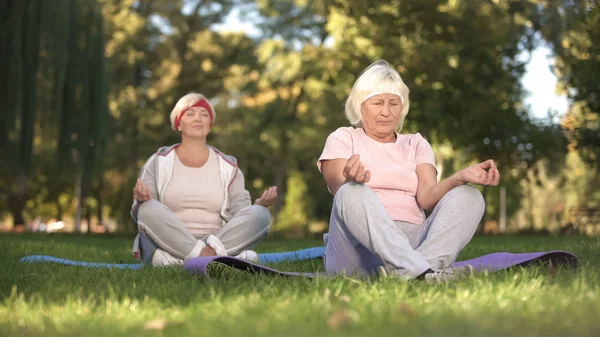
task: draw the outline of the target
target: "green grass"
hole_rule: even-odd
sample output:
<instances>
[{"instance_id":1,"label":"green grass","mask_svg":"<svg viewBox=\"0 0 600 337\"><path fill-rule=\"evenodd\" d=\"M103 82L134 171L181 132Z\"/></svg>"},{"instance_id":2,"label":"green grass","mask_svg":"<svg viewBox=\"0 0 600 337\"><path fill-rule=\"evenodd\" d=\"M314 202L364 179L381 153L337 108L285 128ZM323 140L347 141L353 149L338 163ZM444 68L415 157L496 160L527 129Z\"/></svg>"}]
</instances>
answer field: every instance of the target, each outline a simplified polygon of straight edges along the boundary
<instances>
[{"instance_id":1,"label":"green grass","mask_svg":"<svg viewBox=\"0 0 600 337\"><path fill-rule=\"evenodd\" d=\"M403 282L390 279L357 280L343 277L313 280L263 276L251 276L244 273L221 271L221 277L213 280L199 279L182 272L179 268L128 270L91 269L44 264L20 264L17 259L27 255L42 254L87 261L130 263L131 238L108 238L59 235L2 235L0 239L0 336L245 336L364 336L371 334L378 336L595 336L600 329L600 239L573 237L477 237L461 254L459 260L499 251L524 252L558 249L571 250L581 258L581 267L575 270L561 269L553 274L544 266L531 267L478 276L461 282L433 286L420 282ZM258 247L258 251L280 251L320 245L319 241L266 241ZM302 271L323 270L322 262L316 260L276 265L279 269Z\"/></svg>"}]
</instances>

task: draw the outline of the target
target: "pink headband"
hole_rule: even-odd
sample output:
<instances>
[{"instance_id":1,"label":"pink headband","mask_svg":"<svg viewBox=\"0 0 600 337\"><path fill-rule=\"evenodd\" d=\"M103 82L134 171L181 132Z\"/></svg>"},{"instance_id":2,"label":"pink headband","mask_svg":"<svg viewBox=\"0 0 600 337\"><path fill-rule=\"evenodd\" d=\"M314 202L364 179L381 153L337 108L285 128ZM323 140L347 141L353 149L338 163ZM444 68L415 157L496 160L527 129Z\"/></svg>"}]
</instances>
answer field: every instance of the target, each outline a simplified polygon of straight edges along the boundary
<instances>
[{"instance_id":1,"label":"pink headband","mask_svg":"<svg viewBox=\"0 0 600 337\"><path fill-rule=\"evenodd\" d=\"M206 109L209 113L210 121L210 127L212 128L214 116L212 115L214 114L210 106L206 100L203 99L186 109L182 110L182 112L176 117L175 122L175 128L178 129L179 127L181 118L186 111L194 107L202 107Z\"/></svg>"}]
</instances>

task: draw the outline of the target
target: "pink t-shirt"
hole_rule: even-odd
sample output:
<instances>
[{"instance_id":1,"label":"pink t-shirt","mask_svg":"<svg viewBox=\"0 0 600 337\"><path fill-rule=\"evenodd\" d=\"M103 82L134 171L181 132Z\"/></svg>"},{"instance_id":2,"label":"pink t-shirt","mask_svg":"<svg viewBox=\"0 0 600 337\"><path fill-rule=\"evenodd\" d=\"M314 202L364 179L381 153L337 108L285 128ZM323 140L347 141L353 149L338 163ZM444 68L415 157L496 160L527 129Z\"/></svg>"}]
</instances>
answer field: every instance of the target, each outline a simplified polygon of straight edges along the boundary
<instances>
[{"instance_id":1,"label":"pink t-shirt","mask_svg":"<svg viewBox=\"0 0 600 337\"><path fill-rule=\"evenodd\" d=\"M369 137L362 128L342 127L329 135L326 141L325 146L317 164L321 171L321 160L346 159L355 154L360 154L360 159L366 170L371 170L371 178L367 185L376 193L393 220L402 221L418 224L422 224L425 218L422 207L418 204L416 196L418 181L416 170L417 165L425 163L431 164L435 169L435 157L430 144L419 134L397 134L397 139L395 143L381 143Z\"/></svg>"}]
</instances>

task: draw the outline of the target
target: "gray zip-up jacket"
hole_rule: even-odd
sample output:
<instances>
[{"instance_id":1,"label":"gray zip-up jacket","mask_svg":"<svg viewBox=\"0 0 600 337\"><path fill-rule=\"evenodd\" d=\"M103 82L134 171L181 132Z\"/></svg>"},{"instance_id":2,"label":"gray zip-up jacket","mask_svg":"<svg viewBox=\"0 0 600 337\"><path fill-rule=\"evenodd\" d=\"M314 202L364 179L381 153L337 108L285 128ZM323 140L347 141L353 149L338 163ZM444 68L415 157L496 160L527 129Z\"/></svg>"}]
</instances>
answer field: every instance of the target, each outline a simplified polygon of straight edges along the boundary
<instances>
[{"instance_id":1,"label":"gray zip-up jacket","mask_svg":"<svg viewBox=\"0 0 600 337\"><path fill-rule=\"evenodd\" d=\"M249 192L245 188L244 176L238 166L236 158L225 154L213 147L209 146L217 155L221 180L225 198L220 213L224 225L226 223L241 210L252 205ZM149 158L141 169L139 177L150 190L151 198L156 200L162 202L164 194L172 176L175 154L175 150L180 144L173 145L159 148L158 151ZM137 213L141 203L134 199L131 209L131 216L137 224ZM139 233L134 242L133 249L134 258L140 259L139 237Z\"/></svg>"}]
</instances>

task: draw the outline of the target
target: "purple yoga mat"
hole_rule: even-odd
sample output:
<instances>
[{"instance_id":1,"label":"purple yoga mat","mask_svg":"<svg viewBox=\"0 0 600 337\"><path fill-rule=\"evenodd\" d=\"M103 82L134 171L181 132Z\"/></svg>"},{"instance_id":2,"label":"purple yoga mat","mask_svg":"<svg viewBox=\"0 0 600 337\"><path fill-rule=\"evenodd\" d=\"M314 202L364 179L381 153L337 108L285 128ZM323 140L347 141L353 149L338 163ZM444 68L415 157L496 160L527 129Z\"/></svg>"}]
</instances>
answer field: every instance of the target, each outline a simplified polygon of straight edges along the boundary
<instances>
[{"instance_id":1,"label":"purple yoga mat","mask_svg":"<svg viewBox=\"0 0 600 337\"><path fill-rule=\"evenodd\" d=\"M183 264L183 269L203 277L208 278L208 265L213 262L217 262L236 269L250 272L251 273L260 273L285 276L297 276L311 278L315 277L317 273L283 272L247 261L228 256L206 256L202 257L198 257L189 259Z\"/></svg>"},{"instance_id":2,"label":"purple yoga mat","mask_svg":"<svg viewBox=\"0 0 600 337\"><path fill-rule=\"evenodd\" d=\"M532 263L552 261L554 266L564 265L577 266L578 262L577 256L569 252L556 250L558 251L543 252L523 253L516 254L503 252L499 253L494 253L486 255L473 259L454 263L453 266L460 266L470 264L477 270L481 271L486 270L492 272L507 269L516 266L525 266Z\"/></svg>"},{"instance_id":3,"label":"purple yoga mat","mask_svg":"<svg viewBox=\"0 0 600 337\"><path fill-rule=\"evenodd\" d=\"M474 259L457 262L452 266L459 266L469 264L473 266L476 270L482 271L486 270L491 272L503 270L515 266L525 266L532 263L552 261L554 266L564 265L577 266L578 262L578 257L569 252L563 251L552 251L548 252L541 252L514 254L512 253L494 253L482 256ZM208 256L206 257L199 257L190 259L185 262L183 268L191 273L207 278L209 278L208 271L208 265L213 262L217 262L236 269L253 273L261 273L273 275L314 278L318 275L314 273L284 272L232 257L224 256Z\"/></svg>"}]
</instances>

